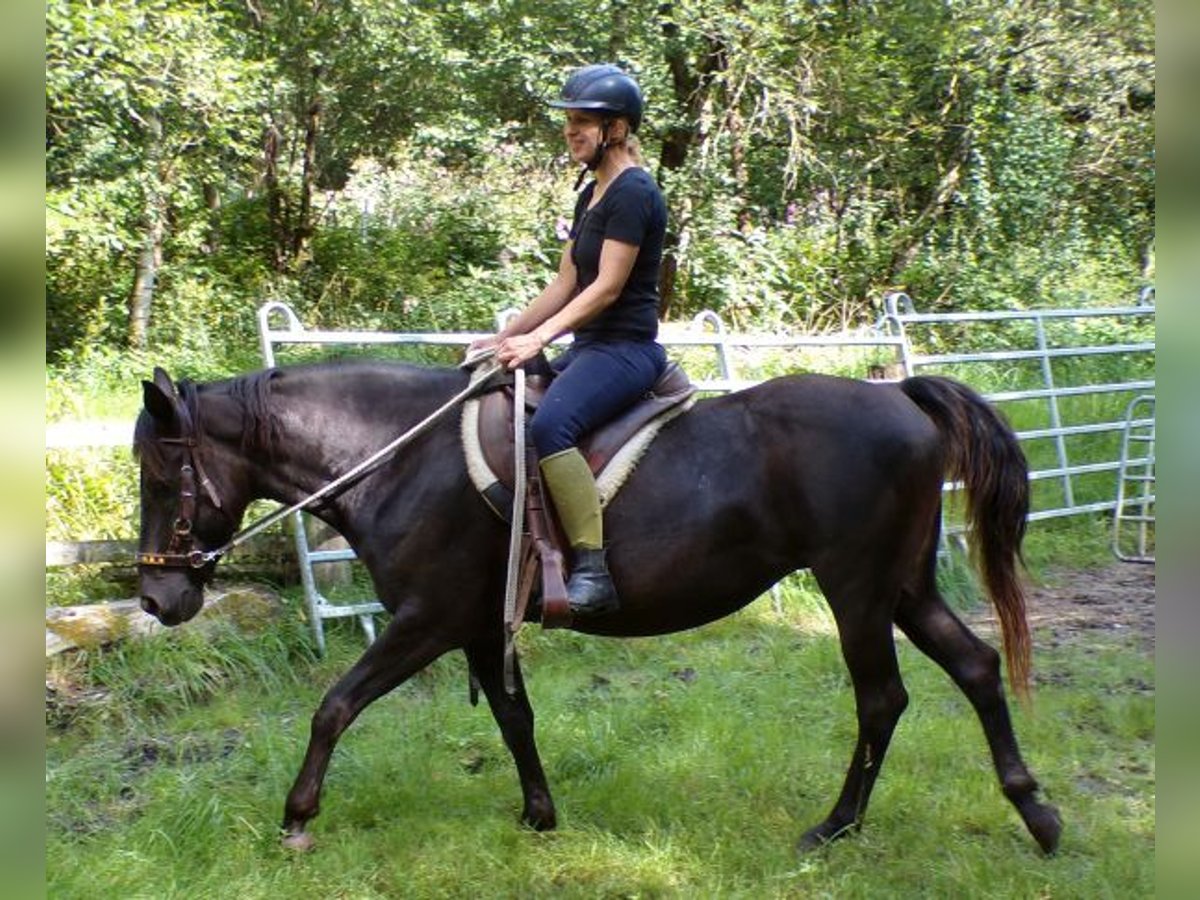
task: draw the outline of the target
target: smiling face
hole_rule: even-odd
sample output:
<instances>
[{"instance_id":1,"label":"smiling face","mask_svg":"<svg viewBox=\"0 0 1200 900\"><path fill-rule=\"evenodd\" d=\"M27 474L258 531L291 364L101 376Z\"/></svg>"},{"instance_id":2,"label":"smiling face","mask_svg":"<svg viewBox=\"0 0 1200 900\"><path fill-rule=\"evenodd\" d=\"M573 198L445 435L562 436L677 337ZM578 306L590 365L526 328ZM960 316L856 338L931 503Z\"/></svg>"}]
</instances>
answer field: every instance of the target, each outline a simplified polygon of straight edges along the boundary
<instances>
[{"instance_id":1,"label":"smiling face","mask_svg":"<svg viewBox=\"0 0 1200 900\"><path fill-rule=\"evenodd\" d=\"M566 111L563 133L573 160L581 164L588 164L594 159L597 151L604 138L604 118L599 114L585 110L572 110ZM609 125L608 142L613 143L624 136L626 126L624 120L616 119Z\"/></svg>"}]
</instances>

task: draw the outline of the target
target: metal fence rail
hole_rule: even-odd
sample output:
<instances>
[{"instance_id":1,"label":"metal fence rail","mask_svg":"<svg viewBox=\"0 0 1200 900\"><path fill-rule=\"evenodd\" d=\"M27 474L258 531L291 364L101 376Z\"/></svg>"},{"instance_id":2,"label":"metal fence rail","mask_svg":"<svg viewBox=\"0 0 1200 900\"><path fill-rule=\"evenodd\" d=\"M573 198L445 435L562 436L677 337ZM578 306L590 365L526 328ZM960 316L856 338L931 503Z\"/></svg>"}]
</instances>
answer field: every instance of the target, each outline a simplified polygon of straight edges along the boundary
<instances>
[{"instance_id":1,"label":"metal fence rail","mask_svg":"<svg viewBox=\"0 0 1200 900\"><path fill-rule=\"evenodd\" d=\"M1156 475L1155 468L1155 399L1153 395L1141 395L1130 401L1126 413L1117 480L1112 549L1115 556L1127 562L1155 562L1154 540ZM1139 448L1141 456L1130 452L1133 447Z\"/></svg>"},{"instance_id":2,"label":"metal fence rail","mask_svg":"<svg viewBox=\"0 0 1200 900\"><path fill-rule=\"evenodd\" d=\"M903 293L886 296L883 315L874 327L835 335L770 335L730 333L717 313L703 312L688 323L663 325L659 339L674 358L682 358L701 392L721 393L749 387L780 371L806 369L865 375L867 365L899 378L924 373L946 374L967 382L1005 383L1004 374L1020 383L985 394L1020 423L1017 434L1030 459L1035 504L1030 521L1111 510L1114 514L1114 553L1121 557L1151 557L1153 485L1147 493L1145 475L1153 477L1154 377L1155 340L1135 338L1139 328L1152 332L1155 313L1150 290L1130 307L959 313L920 313ZM272 367L283 347L417 346L463 348L481 334L473 332L436 333L308 330L286 303L269 302L257 311L262 360ZM312 549L301 514L295 514L292 530L304 592L316 641L323 650L323 620L357 615L369 637L374 635L372 615L382 608L371 598L336 604L321 594L313 566L354 560L352 550ZM91 426L53 425L47 428L48 450L128 444L131 428L127 423L97 423ZM1120 361L1106 367L1099 380L1072 372L1072 367L1102 364L1105 359ZM1136 546L1128 552L1120 547L1121 526L1137 530ZM1070 415L1073 403L1101 406L1103 416ZM988 330L987 348L969 346ZM496 317L498 326L516 311L508 310ZM1129 503L1142 504L1131 513Z\"/></svg>"},{"instance_id":3,"label":"metal fence rail","mask_svg":"<svg viewBox=\"0 0 1200 900\"><path fill-rule=\"evenodd\" d=\"M906 294L887 294L880 329L901 338L903 368L907 376L929 371L952 375L966 365L995 366L1037 362L1039 387L986 393L986 397L998 406L1033 400L1045 401L1048 427L1019 429L1017 436L1024 444L1051 439L1058 465L1031 468L1030 478L1034 483L1054 480L1062 491L1060 504L1035 509L1028 518L1032 521L1116 509L1116 490L1105 499L1085 501L1077 499L1077 477L1117 471L1122 465L1117 455L1102 461L1079 461L1079 453L1072 450L1069 438L1089 435L1120 434L1127 426L1123 417L1073 424L1064 423L1062 399L1109 395L1115 398L1154 390L1154 378L1131 376L1128 380L1102 383L1065 384L1060 364L1069 360L1125 356L1131 369L1143 368L1152 373L1156 345L1154 340L1053 344L1049 324L1071 325L1068 334L1077 333L1079 323L1102 320L1116 321L1120 330L1155 321L1152 291L1144 292L1135 306L1086 309L1035 310L959 313L917 313ZM941 327L966 324L991 326L994 332L1000 330L1009 349L925 354L915 351L916 346L928 345L930 333ZM1152 425L1152 419L1140 418L1133 422L1134 428ZM1136 466L1146 460L1135 456L1129 463Z\"/></svg>"},{"instance_id":4,"label":"metal fence rail","mask_svg":"<svg viewBox=\"0 0 1200 900\"><path fill-rule=\"evenodd\" d=\"M1030 521L1114 509L1117 505L1115 486L1105 499L1077 500L1076 479L1146 464L1145 456L1088 458L1071 449L1070 438L1119 432L1127 427L1125 420L1065 423L1061 401L1071 398L1114 396L1154 390L1153 377L1137 377L1100 383L1070 383L1055 369L1057 361L1124 356L1135 359L1129 368L1153 371L1154 341L1128 341L1129 322L1154 322L1154 307L1147 303L1121 308L932 314L916 312L906 295L892 293L885 298L885 312L874 328L838 335L766 335L729 333L719 315L705 311L684 326L664 326L659 340L674 356L702 351L711 352L713 374L694 372L693 381L702 392L719 393L746 388L763 380L751 363L767 351L825 352L836 358L849 350L865 350L892 360L905 377L929 371L961 377L962 367L1037 364L1036 386L986 394L997 405L1044 402L1047 425L1017 431L1023 445L1048 440L1054 443L1054 464L1031 468L1031 482L1054 482L1060 487L1061 503L1032 510ZM416 333L307 330L288 306L275 302L260 307L258 318L264 364L276 365L276 349L289 345L345 346L356 345L425 345L464 347L480 335L476 333ZM359 617L370 638L374 633L371 615L382 608L375 602L332 603L318 591L312 565L355 559L352 550L311 551L300 513L296 514L293 528L304 589L318 646L323 648L323 619L353 615ZM930 345L920 332L961 325L986 326L1004 332L999 339L1010 349L922 353L916 348ZM1074 324L1099 319L1117 320L1116 341L1057 344L1051 340L1048 323ZM1152 415L1131 420L1134 429L1153 425ZM514 311L508 310L497 316L499 325Z\"/></svg>"},{"instance_id":5,"label":"metal fence rail","mask_svg":"<svg viewBox=\"0 0 1200 900\"><path fill-rule=\"evenodd\" d=\"M696 375L692 380L701 392L724 393L758 384L762 379L746 372L738 351L810 351L837 352L852 348L878 349L899 359L902 339L874 328L840 335L766 335L729 333L716 313L704 312L683 327L665 327L659 339L663 345L678 352L700 349L712 351L715 376ZM258 309L258 322L262 355L265 366L276 366L278 349L287 346L319 346L332 347L406 345L464 347L484 334L472 332L419 333L310 330L305 327L291 308L282 302L269 302ZM383 610L374 600L345 603L332 601L320 591L313 569L315 565L347 562L356 558L352 550L312 550L302 512L293 514L292 525L302 584L318 649L324 650L323 621L330 618L357 616L370 641L374 638L373 615ZM501 327L514 310L505 310L497 315L497 327Z\"/></svg>"}]
</instances>

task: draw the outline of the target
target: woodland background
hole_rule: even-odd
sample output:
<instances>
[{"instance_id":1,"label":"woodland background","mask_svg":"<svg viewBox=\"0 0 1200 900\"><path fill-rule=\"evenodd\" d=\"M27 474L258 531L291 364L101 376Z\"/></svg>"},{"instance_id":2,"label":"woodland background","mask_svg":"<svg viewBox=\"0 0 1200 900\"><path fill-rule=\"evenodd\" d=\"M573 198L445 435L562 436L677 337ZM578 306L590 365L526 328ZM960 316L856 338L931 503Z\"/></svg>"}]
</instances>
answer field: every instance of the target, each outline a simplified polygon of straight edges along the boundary
<instances>
[{"instance_id":1,"label":"woodland background","mask_svg":"<svg viewBox=\"0 0 1200 900\"><path fill-rule=\"evenodd\" d=\"M901 0L897 2L750 0L408 2L299 0L49 0L46 11L47 363L60 376L123 380L142 374L149 355L203 377L257 364L253 310L266 299L286 299L308 325L401 330L490 329L495 311L528 300L551 274L560 249L575 173L563 153L559 115L545 105L573 66L609 60L627 67L642 83L649 104L641 136L645 160L667 195L672 222L663 274L664 318L680 318L709 307L740 328L826 329L872 321L885 290L904 289L923 310L1126 304L1154 278L1154 18L1151 0Z\"/></svg>"}]
</instances>

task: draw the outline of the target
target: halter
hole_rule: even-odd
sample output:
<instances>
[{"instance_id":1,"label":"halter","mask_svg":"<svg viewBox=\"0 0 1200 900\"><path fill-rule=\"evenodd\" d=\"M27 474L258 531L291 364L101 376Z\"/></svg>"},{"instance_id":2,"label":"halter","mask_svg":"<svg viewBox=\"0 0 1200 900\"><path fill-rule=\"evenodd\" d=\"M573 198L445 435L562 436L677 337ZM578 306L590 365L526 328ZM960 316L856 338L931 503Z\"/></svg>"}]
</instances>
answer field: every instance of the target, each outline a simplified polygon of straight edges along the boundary
<instances>
[{"instance_id":1,"label":"halter","mask_svg":"<svg viewBox=\"0 0 1200 900\"><path fill-rule=\"evenodd\" d=\"M196 509L196 475L200 476L200 484L215 507L221 509L222 503L214 485L205 472L199 456L199 443L196 437L199 412L194 385L185 381L180 384L183 402L177 405L181 432L180 437L158 437L157 443L178 445L184 448L179 477L179 500L169 543L166 551L136 552L137 565L171 568L200 568L221 554L203 551L195 546L194 525Z\"/></svg>"}]
</instances>

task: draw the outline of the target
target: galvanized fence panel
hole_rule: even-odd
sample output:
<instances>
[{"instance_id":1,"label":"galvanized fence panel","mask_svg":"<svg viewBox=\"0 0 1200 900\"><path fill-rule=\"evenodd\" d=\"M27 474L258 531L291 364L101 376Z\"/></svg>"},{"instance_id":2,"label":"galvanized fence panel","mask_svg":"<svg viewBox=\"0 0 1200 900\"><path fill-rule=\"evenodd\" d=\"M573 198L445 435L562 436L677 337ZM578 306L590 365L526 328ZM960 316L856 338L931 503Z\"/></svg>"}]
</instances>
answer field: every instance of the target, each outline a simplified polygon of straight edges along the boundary
<instances>
[{"instance_id":1,"label":"galvanized fence panel","mask_svg":"<svg viewBox=\"0 0 1200 900\"><path fill-rule=\"evenodd\" d=\"M1131 400L1126 411L1117 482L1112 545L1113 554L1126 562L1153 563L1155 559L1154 537L1156 476L1155 465L1155 399L1153 395L1141 395Z\"/></svg>"},{"instance_id":2,"label":"galvanized fence panel","mask_svg":"<svg viewBox=\"0 0 1200 900\"><path fill-rule=\"evenodd\" d=\"M897 361L902 351L901 338L873 328L837 335L781 335L731 334L716 313L704 312L687 324L663 327L660 341L676 356L685 356L696 351L712 353L710 360L691 358L698 370L692 379L701 392L722 393L748 387L763 380L749 361L770 351L786 354L802 351L819 354L842 354L855 351L880 352ZM276 366L280 348L294 346L346 348L357 346L430 346L463 348L485 334L470 332L430 333L308 330L286 303L270 302L259 308L258 320L262 357L266 366ZM312 550L303 513L295 513L291 523L310 620L318 647L324 650L323 622L327 619L357 615L369 639L374 639L373 615L383 609L374 599L335 603L320 590L313 566L355 560L353 550ZM496 316L499 328L516 310L504 310Z\"/></svg>"},{"instance_id":3,"label":"galvanized fence panel","mask_svg":"<svg viewBox=\"0 0 1200 900\"><path fill-rule=\"evenodd\" d=\"M1153 541L1154 311L1152 291L1130 307L966 313L920 313L903 293L885 297L885 311L874 327L834 335L774 335L731 333L717 313L703 312L688 323L664 324L659 338L672 357L682 361L701 392L720 393L746 388L782 371L810 370L860 376L888 373L894 378L923 373L947 374L969 383L994 385L984 396L1008 413L1030 461L1035 504L1030 521L1114 510L1114 552L1119 556L1151 557ZM386 347L462 349L482 334L360 331L307 329L287 304L270 301L257 312L262 359L267 367L279 364L279 353L288 347L335 349ZM322 595L313 567L355 560L352 550L312 549L302 515L297 513L291 525L305 597L318 646L323 648L323 620L357 615L369 637L374 635L373 615L383 609L372 597L335 602ZM95 435L82 436L70 427L47 427L47 448L127 444L129 427L110 424ZM1132 551L1119 548L1121 524L1138 530ZM508 309L497 317L498 326L516 311Z\"/></svg>"},{"instance_id":4,"label":"galvanized fence panel","mask_svg":"<svg viewBox=\"0 0 1200 900\"><path fill-rule=\"evenodd\" d=\"M1125 307L956 313L918 313L907 296L897 293L887 295L879 329L900 337L905 375L935 372L977 382L1000 383L1006 375L1025 382L1013 390L989 390L984 396L1010 415L1030 462L1035 504L1030 521L1114 510L1117 504L1115 476L1121 465L1117 442L1128 427L1143 428L1153 424L1152 413L1127 423L1123 412L1131 396L1153 392L1155 351L1153 293L1143 293L1136 305ZM964 340L963 326L969 326L972 341L986 327L989 345L1001 344L1005 349L942 349L954 339ZM1067 406L1083 398L1090 402L1073 404L1099 416L1094 419L1076 409L1070 417L1065 414ZM1028 401L1038 401L1042 422L1030 422ZM1092 446L1107 437L1100 460ZM1129 340L1138 330L1148 332L1142 340ZM1103 370L1104 380L1090 380L1096 370ZM1129 464L1145 464L1145 457L1134 457ZM1047 463L1045 445L1049 444L1053 461ZM1053 482L1058 491L1038 490Z\"/></svg>"},{"instance_id":5,"label":"galvanized fence panel","mask_svg":"<svg viewBox=\"0 0 1200 900\"><path fill-rule=\"evenodd\" d=\"M1076 436L1103 435L1153 424L1153 415L1130 420L1068 421L1061 408L1067 398L1112 397L1153 390L1154 340L1129 340L1130 323L1154 323L1154 306L1148 303L1123 308L1013 311L982 313L918 313L905 295L891 293L885 300L885 313L874 328L834 335L767 335L730 333L719 315L705 311L686 325L664 325L659 338L674 358L683 358L701 392L721 393L745 388L764 380L763 357L778 354L777 368L796 369L796 353L804 353L805 368L864 375L861 366L867 360L890 362L905 376L931 371L972 381L963 371L971 366L988 373L987 383L1001 382L994 374L998 367L1033 366L1032 383L985 394L1002 409L1033 401L1044 406L1045 424L1017 429L1018 438L1027 449L1049 440L1054 448L1050 463L1031 466L1030 481L1057 483L1060 496L1030 512L1031 521L1116 509L1116 487L1100 500L1077 496L1076 482L1080 477L1117 472L1123 462L1115 451L1109 459L1082 458L1071 442ZM263 358L267 366L276 364L276 348L287 345L428 345L462 348L481 335L474 333L393 333L307 330L287 305L269 302L258 311ZM353 559L352 551L311 551L299 513L293 527L305 591L318 644L323 644L322 621L327 618L357 614L372 636L371 613L381 609L370 601L346 604L331 603L316 587L311 565ZM1110 374L1101 382L1081 383L1065 376L1060 361L1123 357L1132 376ZM936 329L965 327L977 333L987 327L989 349L939 350ZM1108 342L1080 330L1079 322L1116 322ZM1133 468L1146 463L1145 456L1131 455L1124 464ZM498 326L515 311L508 310L496 317ZM857 373L845 372L847 365L861 367ZM955 523L947 523L948 532L959 530ZM1035 461L1046 454L1030 453ZM707 361L696 353L712 354Z\"/></svg>"}]
</instances>

